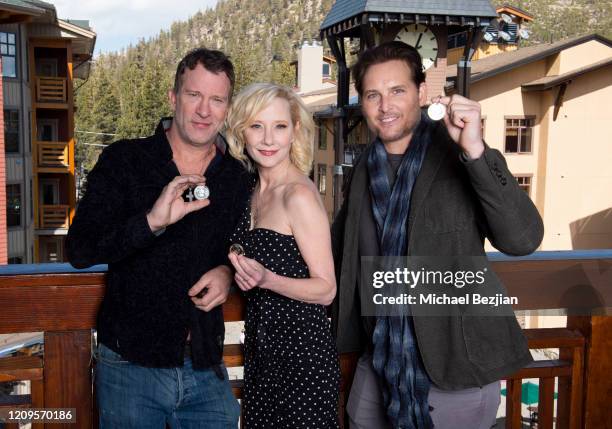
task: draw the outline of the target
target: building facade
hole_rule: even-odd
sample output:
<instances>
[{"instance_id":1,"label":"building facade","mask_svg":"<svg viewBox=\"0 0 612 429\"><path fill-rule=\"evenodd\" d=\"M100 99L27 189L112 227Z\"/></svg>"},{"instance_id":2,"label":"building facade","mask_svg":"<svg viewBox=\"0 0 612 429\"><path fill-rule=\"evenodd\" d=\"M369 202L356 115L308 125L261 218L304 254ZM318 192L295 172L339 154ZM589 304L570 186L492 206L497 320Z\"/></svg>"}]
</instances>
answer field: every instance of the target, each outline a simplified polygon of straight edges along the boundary
<instances>
[{"instance_id":1,"label":"building facade","mask_svg":"<svg viewBox=\"0 0 612 429\"><path fill-rule=\"evenodd\" d=\"M612 248L612 177L607 166L612 165L612 110L607 107L607 101L612 94L612 41L593 34L554 42L521 47L517 40L518 32L524 22L533 19L526 12L505 6L496 11L501 17L504 13L513 30L508 30L513 38L509 43L497 38L478 47L471 65L470 98L481 103L483 135L487 144L503 153L517 181L533 200L544 219L545 235L540 250L560 250ZM343 115L337 108L337 96L330 90L315 91L301 95L313 112L319 131L315 147L313 179L318 187L330 219L338 208L334 206L334 183L343 177L334 173L340 158L344 176L362 150L373 138L361 118L359 101L351 83L349 90L349 103ZM443 92L448 95L456 93L457 64L447 65L444 71L446 83ZM342 154L338 158L335 136L340 116L349 118ZM462 47L450 36L447 41L449 56ZM439 69L432 67L430 71L439 74ZM488 244L487 251L495 249Z\"/></svg>"},{"instance_id":2,"label":"building facade","mask_svg":"<svg viewBox=\"0 0 612 429\"><path fill-rule=\"evenodd\" d=\"M0 51L2 58L5 174L6 222L6 235L8 263L64 262L64 239L74 213L76 204L74 165L74 122L73 79L87 77L95 43L95 34L85 21L67 21L58 19L53 4L37 1L21 1L18 12L12 2L0 2L0 9L13 13L0 24Z\"/></svg>"}]
</instances>

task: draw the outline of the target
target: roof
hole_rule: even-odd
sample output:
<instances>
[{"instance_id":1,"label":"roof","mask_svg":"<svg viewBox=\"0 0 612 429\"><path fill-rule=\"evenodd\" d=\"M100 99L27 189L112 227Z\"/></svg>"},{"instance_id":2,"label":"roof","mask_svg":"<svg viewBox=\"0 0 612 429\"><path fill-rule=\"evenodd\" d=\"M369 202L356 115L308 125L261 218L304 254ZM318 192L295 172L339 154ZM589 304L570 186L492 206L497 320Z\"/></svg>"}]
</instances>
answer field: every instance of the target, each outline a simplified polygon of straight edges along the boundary
<instances>
[{"instance_id":1,"label":"roof","mask_svg":"<svg viewBox=\"0 0 612 429\"><path fill-rule=\"evenodd\" d=\"M574 79L584 74L612 65L612 56L608 58L563 74L555 76L546 76L531 82L522 85L522 91L539 91L546 90Z\"/></svg>"},{"instance_id":2,"label":"roof","mask_svg":"<svg viewBox=\"0 0 612 429\"><path fill-rule=\"evenodd\" d=\"M506 4L502 6L497 8L496 11L499 14L506 12L512 13L513 14L527 21L533 21L534 18L535 17L524 10L520 8Z\"/></svg>"},{"instance_id":3,"label":"roof","mask_svg":"<svg viewBox=\"0 0 612 429\"><path fill-rule=\"evenodd\" d=\"M533 62L538 61L566 49L594 40L601 42L612 48L612 41L602 36L595 34L590 34L566 39L552 43L546 43L524 47L513 51L489 56L472 62L470 81L473 83ZM457 64L447 66L447 81L446 88L452 88L457 75Z\"/></svg>"},{"instance_id":4,"label":"roof","mask_svg":"<svg viewBox=\"0 0 612 429\"><path fill-rule=\"evenodd\" d=\"M396 13L426 15L479 17L484 18L495 18L498 16L488 0L336 0L320 27L321 31L336 24L340 23L364 13Z\"/></svg>"},{"instance_id":5,"label":"roof","mask_svg":"<svg viewBox=\"0 0 612 429\"><path fill-rule=\"evenodd\" d=\"M32 15L37 16L43 14L45 11L43 7L41 7L31 4L35 2L31 2L23 0L0 0L0 10L8 10L21 13L28 15Z\"/></svg>"},{"instance_id":6,"label":"roof","mask_svg":"<svg viewBox=\"0 0 612 429\"><path fill-rule=\"evenodd\" d=\"M92 39L96 39L96 33L92 31L91 27L85 27L77 24L72 20L66 20L58 19L57 22L59 27L64 30L68 30L83 38Z\"/></svg>"},{"instance_id":7,"label":"roof","mask_svg":"<svg viewBox=\"0 0 612 429\"><path fill-rule=\"evenodd\" d=\"M330 111L332 112L336 110L335 108L337 101L337 88L334 87L311 92L304 94L300 94L300 96L310 111L314 113L317 112ZM357 92L352 82L349 87L349 104L351 104L351 99L356 103ZM307 97L318 96L322 96L328 94L328 96L317 100L318 101L309 101Z\"/></svg>"}]
</instances>

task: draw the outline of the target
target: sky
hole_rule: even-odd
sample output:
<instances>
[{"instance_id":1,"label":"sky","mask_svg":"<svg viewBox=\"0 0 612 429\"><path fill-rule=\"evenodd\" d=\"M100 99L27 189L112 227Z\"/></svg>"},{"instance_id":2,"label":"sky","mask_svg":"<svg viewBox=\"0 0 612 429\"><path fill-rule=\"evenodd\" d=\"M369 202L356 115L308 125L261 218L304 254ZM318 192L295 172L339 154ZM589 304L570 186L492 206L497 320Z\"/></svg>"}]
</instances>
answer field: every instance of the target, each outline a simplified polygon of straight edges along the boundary
<instances>
[{"instance_id":1,"label":"sky","mask_svg":"<svg viewBox=\"0 0 612 429\"><path fill-rule=\"evenodd\" d=\"M176 0L171 2L160 0L46 0L55 5L59 19L82 19L89 20L90 25L97 34L95 50L96 55L102 52L117 51L131 44L135 44L141 39L147 39L158 34L161 29L169 29L173 21L184 20L193 15L199 10L203 10L216 4L218 0Z\"/></svg>"}]
</instances>

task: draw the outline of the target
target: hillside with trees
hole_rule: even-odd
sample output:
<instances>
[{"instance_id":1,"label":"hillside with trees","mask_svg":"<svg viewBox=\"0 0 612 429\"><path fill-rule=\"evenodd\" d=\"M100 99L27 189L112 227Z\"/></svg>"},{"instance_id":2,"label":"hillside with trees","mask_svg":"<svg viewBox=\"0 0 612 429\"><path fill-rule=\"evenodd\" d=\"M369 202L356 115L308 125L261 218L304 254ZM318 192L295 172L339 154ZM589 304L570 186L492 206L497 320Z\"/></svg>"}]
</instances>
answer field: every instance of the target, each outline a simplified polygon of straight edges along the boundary
<instances>
[{"instance_id":1,"label":"hillside with trees","mask_svg":"<svg viewBox=\"0 0 612 429\"><path fill-rule=\"evenodd\" d=\"M76 164L90 170L97 158L102 146L121 138L144 136L151 134L160 117L170 113L167 97L177 63L188 50L200 46L221 49L230 55L236 69L237 81L236 90L253 81L271 81L288 85L294 84L294 72L289 63L296 58L296 49L302 42L318 39L320 24L335 0L220 0L215 7L198 12L187 21L175 22L169 30L162 29L156 37L142 41L119 52L99 55L95 60L88 81L75 82L77 111L75 120L77 141ZM540 43L586 33L596 32L610 38L612 34L612 0L519 0L512 2L494 0L495 6L508 3L526 10L536 18L530 27L532 36L527 43Z\"/></svg>"}]
</instances>

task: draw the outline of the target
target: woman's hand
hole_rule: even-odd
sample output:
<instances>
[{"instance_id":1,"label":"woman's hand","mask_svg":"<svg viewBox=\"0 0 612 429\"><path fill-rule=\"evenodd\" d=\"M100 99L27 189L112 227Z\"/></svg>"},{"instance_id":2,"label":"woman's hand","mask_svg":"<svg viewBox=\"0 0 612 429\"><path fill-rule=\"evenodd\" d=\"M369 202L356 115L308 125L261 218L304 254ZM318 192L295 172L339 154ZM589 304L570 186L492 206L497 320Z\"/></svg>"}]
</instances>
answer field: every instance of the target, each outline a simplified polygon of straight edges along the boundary
<instances>
[{"instance_id":1,"label":"woman's hand","mask_svg":"<svg viewBox=\"0 0 612 429\"><path fill-rule=\"evenodd\" d=\"M230 252L228 256L230 261L236 270L234 278L241 290L248 291L255 287L265 288L265 285L274 274L269 270L255 260L247 257Z\"/></svg>"}]
</instances>

